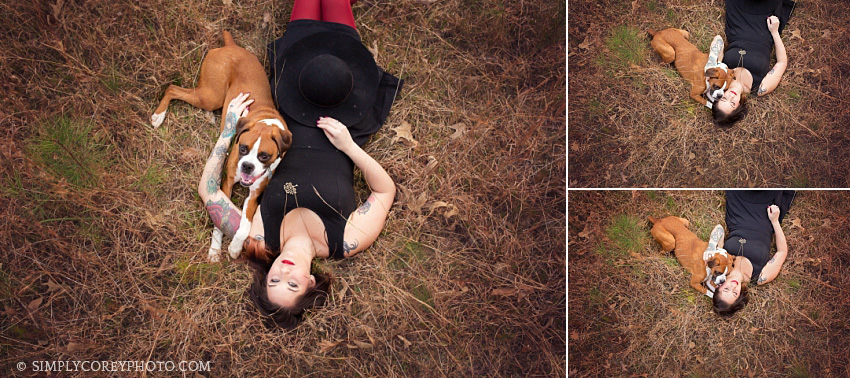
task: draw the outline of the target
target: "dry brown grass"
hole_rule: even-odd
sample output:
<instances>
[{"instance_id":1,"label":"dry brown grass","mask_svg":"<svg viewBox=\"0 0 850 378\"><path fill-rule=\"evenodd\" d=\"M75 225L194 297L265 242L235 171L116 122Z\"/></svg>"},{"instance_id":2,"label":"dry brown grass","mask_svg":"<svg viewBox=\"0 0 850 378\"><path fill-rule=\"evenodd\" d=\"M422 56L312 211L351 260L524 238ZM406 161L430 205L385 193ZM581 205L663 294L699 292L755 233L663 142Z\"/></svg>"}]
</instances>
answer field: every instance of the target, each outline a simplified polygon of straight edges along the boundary
<instances>
[{"instance_id":1,"label":"dry brown grass","mask_svg":"<svg viewBox=\"0 0 850 378\"><path fill-rule=\"evenodd\" d=\"M671 65L664 64L650 48L646 30L674 27L690 30L693 44L705 52L714 35L723 33L723 1L678 1L653 0L638 2L616 1L570 2L569 29L569 99L570 187L810 187L833 188L850 186L850 168L846 163L850 157L850 135L845 131L850 121L849 85L850 65L846 58L850 53L850 10L842 3L823 0L799 0L783 37L791 65L777 90L762 98L750 97L750 112L744 120L727 130L713 125L709 111L688 97L689 85ZM608 45L614 30L622 25L634 28L640 40L635 44L642 53L630 62L618 57L617 48ZM800 30L800 38L790 35L793 30Z\"/></svg>"},{"instance_id":2,"label":"dry brown grass","mask_svg":"<svg viewBox=\"0 0 850 378\"><path fill-rule=\"evenodd\" d=\"M230 375L435 376L565 376L565 179L565 54L563 6L524 1L360 1L354 10L365 45L376 48L378 63L407 81L384 129L366 146L402 188L384 233L370 250L349 261L320 263L322 269L337 275L329 307L311 312L302 326L291 332L265 330L244 294L249 282L247 267L238 263L206 264L211 224L194 191L199 173L217 134L217 116L181 103L173 103L163 126L154 131L147 122L167 84L194 85L205 52L220 45L221 29L230 29L239 43L266 60L264 46L283 32L292 3L275 1L181 1L127 2L96 0L1 4L0 103L0 175L3 206L0 210L0 366L4 374L17 373L16 362L42 360L97 360L212 361L210 376ZM410 122L417 147L394 140L392 128Z\"/></svg>"},{"instance_id":3,"label":"dry brown grass","mask_svg":"<svg viewBox=\"0 0 850 378\"><path fill-rule=\"evenodd\" d=\"M783 224L789 246L789 256L778 279L764 286L751 288L749 305L730 319L723 319L712 312L710 300L687 285L689 275L672 254L659 253L660 247L649 234L648 216L677 215L691 220L692 230L705 241L714 224L724 224L724 194L718 191L659 192L649 191L571 192L568 229L569 257L569 375L574 376L742 376L845 377L850 371L850 298L848 275L850 223L847 218L849 193L845 191L799 191ZM801 227L791 226L797 218Z\"/></svg>"}]
</instances>

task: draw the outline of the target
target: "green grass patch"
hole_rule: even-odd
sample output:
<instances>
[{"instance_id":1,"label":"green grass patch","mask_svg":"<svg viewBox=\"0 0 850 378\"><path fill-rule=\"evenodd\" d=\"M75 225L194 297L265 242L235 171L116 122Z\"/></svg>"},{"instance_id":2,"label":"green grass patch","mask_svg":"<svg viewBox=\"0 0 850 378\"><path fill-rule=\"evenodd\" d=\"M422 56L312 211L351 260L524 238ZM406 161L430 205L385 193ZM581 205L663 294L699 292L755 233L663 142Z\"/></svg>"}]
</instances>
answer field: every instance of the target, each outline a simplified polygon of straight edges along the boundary
<instances>
[{"instance_id":1,"label":"green grass patch","mask_svg":"<svg viewBox=\"0 0 850 378\"><path fill-rule=\"evenodd\" d=\"M606 235L612 242L615 249L622 251L622 253L633 252L638 252L642 250L646 243L647 237L647 233L644 228L642 221L635 216L631 215L620 214L614 217L611 224L606 230Z\"/></svg>"},{"instance_id":2,"label":"green grass patch","mask_svg":"<svg viewBox=\"0 0 850 378\"><path fill-rule=\"evenodd\" d=\"M161 185L168 181L168 173L159 163L154 163L149 166L136 182L131 185L131 188L135 190L140 190L148 195L152 197L157 197L161 192Z\"/></svg>"},{"instance_id":3,"label":"green grass patch","mask_svg":"<svg viewBox=\"0 0 850 378\"><path fill-rule=\"evenodd\" d=\"M797 279L791 278L787 280L787 282L789 286L793 291L797 291L800 289L801 285L801 284Z\"/></svg>"},{"instance_id":4,"label":"green grass patch","mask_svg":"<svg viewBox=\"0 0 850 378\"><path fill-rule=\"evenodd\" d=\"M431 312L434 307L433 297L430 291L424 283L421 283L410 289L410 293L416 298L423 303L427 304L429 306L422 306L422 308L430 312Z\"/></svg>"},{"instance_id":5,"label":"green grass patch","mask_svg":"<svg viewBox=\"0 0 850 378\"><path fill-rule=\"evenodd\" d=\"M679 266L678 260L674 257L666 256L662 258L662 261L667 265L673 267Z\"/></svg>"},{"instance_id":6,"label":"green grass patch","mask_svg":"<svg viewBox=\"0 0 850 378\"><path fill-rule=\"evenodd\" d=\"M86 188L94 187L102 181L100 176L103 167L110 164L108 157L109 149L102 137L92 133L93 125L87 121L72 119L66 116L54 120L38 127L39 133L28 141L26 149L38 164L42 166L55 176L64 179L74 186Z\"/></svg>"},{"instance_id":7,"label":"green grass patch","mask_svg":"<svg viewBox=\"0 0 850 378\"><path fill-rule=\"evenodd\" d=\"M614 28L606 41L606 47L613 52L615 63L621 67L627 67L631 64L637 65L644 61L647 50L646 42L637 28L633 26L619 25Z\"/></svg>"},{"instance_id":8,"label":"green grass patch","mask_svg":"<svg viewBox=\"0 0 850 378\"><path fill-rule=\"evenodd\" d=\"M785 91L789 97L790 98L795 102L799 100L801 97L800 92L794 89L789 89Z\"/></svg>"},{"instance_id":9,"label":"green grass patch","mask_svg":"<svg viewBox=\"0 0 850 378\"><path fill-rule=\"evenodd\" d=\"M789 185L793 188L807 188L812 187L811 181L806 173L797 171L798 172L794 172L789 180Z\"/></svg>"},{"instance_id":10,"label":"green grass patch","mask_svg":"<svg viewBox=\"0 0 850 378\"><path fill-rule=\"evenodd\" d=\"M588 292L588 299L592 305L604 305L606 302L606 296L596 287L592 287Z\"/></svg>"},{"instance_id":11,"label":"green grass patch","mask_svg":"<svg viewBox=\"0 0 850 378\"><path fill-rule=\"evenodd\" d=\"M787 377L798 378L807 378L812 376L809 367L808 362L800 360L796 360L788 369Z\"/></svg>"},{"instance_id":12,"label":"green grass patch","mask_svg":"<svg viewBox=\"0 0 850 378\"><path fill-rule=\"evenodd\" d=\"M182 278L182 282L190 285L207 284L215 281L218 276L222 266L220 263L208 263L204 262L198 263L192 263L188 261L177 261L174 265L174 271L176 275L175 280L180 282Z\"/></svg>"},{"instance_id":13,"label":"green grass patch","mask_svg":"<svg viewBox=\"0 0 850 378\"><path fill-rule=\"evenodd\" d=\"M113 67L111 67L108 72L105 76L101 78L101 82L110 92L115 93L122 89L124 82L121 74Z\"/></svg>"},{"instance_id":14,"label":"green grass patch","mask_svg":"<svg viewBox=\"0 0 850 378\"><path fill-rule=\"evenodd\" d=\"M402 244L397 255L389 262L388 267L394 270L404 270L410 267L415 262L423 262L427 259L430 249L419 242L413 241L407 241Z\"/></svg>"}]
</instances>

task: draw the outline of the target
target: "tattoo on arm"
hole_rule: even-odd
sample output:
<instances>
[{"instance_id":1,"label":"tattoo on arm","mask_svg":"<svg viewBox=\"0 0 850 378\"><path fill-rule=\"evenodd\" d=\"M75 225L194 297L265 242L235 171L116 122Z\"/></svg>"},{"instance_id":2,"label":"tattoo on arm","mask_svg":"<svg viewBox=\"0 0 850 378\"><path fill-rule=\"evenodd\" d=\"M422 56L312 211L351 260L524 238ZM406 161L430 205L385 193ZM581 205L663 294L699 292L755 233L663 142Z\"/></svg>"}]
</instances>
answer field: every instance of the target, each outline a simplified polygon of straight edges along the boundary
<instances>
[{"instance_id":1,"label":"tattoo on arm","mask_svg":"<svg viewBox=\"0 0 850 378\"><path fill-rule=\"evenodd\" d=\"M371 207L371 203L375 201L375 199L374 195L370 195L367 200L367 201L362 204L356 211L356 213L360 215L364 215L369 211Z\"/></svg>"},{"instance_id":2,"label":"tattoo on arm","mask_svg":"<svg viewBox=\"0 0 850 378\"><path fill-rule=\"evenodd\" d=\"M215 147L210 156L209 159L215 163L212 172L208 172L209 176L210 176L207 182L207 191L210 195L216 193L221 186L221 173L225 159L227 150L227 146L222 144Z\"/></svg>"},{"instance_id":3,"label":"tattoo on arm","mask_svg":"<svg viewBox=\"0 0 850 378\"><path fill-rule=\"evenodd\" d=\"M220 229L225 235L232 237L238 229L241 221L241 215L239 211L230 207L230 205L227 200L223 198L215 202L208 200L206 204L206 208L214 225Z\"/></svg>"},{"instance_id":4,"label":"tattoo on arm","mask_svg":"<svg viewBox=\"0 0 850 378\"><path fill-rule=\"evenodd\" d=\"M225 126L222 132L222 137L228 138L234 136L235 132L236 125L239 117L235 113L231 112L227 112L225 120Z\"/></svg>"},{"instance_id":5,"label":"tattoo on arm","mask_svg":"<svg viewBox=\"0 0 850 378\"><path fill-rule=\"evenodd\" d=\"M254 239L258 241L263 241L265 240L263 235L258 234L254 236Z\"/></svg>"},{"instance_id":6,"label":"tattoo on arm","mask_svg":"<svg viewBox=\"0 0 850 378\"><path fill-rule=\"evenodd\" d=\"M757 95L761 96L762 95L766 92L766 89L762 86L760 86L758 90L758 91Z\"/></svg>"},{"instance_id":7,"label":"tattoo on arm","mask_svg":"<svg viewBox=\"0 0 850 378\"><path fill-rule=\"evenodd\" d=\"M768 75L772 75L775 71L775 67L774 67L767 73L766 77Z\"/></svg>"},{"instance_id":8,"label":"tattoo on arm","mask_svg":"<svg viewBox=\"0 0 850 378\"><path fill-rule=\"evenodd\" d=\"M763 284L766 280L765 277L760 275L760 276L757 281L758 286L759 285Z\"/></svg>"},{"instance_id":9,"label":"tattoo on arm","mask_svg":"<svg viewBox=\"0 0 850 378\"><path fill-rule=\"evenodd\" d=\"M767 264L771 264L774 263L775 259L775 257L772 257L768 262Z\"/></svg>"},{"instance_id":10,"label":"tattoo on arm","mask_svg":"<svg viewBox=\"0 0 850 378\"><path fill-rule=\"evenodd\" d=\"M359 245L359 241L355 240L350 244L346 241L343 241L343 244L344 254L347 255L352 251L356 249Z\"/></svg>"}]
</instances>

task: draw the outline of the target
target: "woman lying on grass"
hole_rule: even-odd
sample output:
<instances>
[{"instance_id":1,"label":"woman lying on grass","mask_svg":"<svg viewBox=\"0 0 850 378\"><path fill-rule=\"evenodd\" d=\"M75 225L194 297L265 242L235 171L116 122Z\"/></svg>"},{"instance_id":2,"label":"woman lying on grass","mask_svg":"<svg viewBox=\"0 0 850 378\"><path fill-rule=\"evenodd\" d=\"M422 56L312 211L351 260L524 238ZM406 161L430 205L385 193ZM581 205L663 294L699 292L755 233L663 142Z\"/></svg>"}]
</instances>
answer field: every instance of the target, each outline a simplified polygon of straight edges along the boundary
<instances>
[{"instance_id":1,"label":"woman lying on grass","mask_svg":"<svg viewBox=\"0 0 850 378\"><path fill-rule=\"evenodd\" d=\"M749 303L747 284L756 276L756 285L766 284L777 277L787 256L788 248L785 236L781 227L781 221L787 213L795 194L794 191L726 191L726 223L730 234L722 247L736 257L733 270L726 276L726 281L717 288L713 297L714 311L719 315L729 317ZM773 256L770 255L771 243L775 239L777 251Z\"/></svg>"},{"instance_id":2,"label":"woman lying on grass","mask_svg":"<svg viewBox=\"0 0 850 378\"><path fill-rule=\"evenodd\" d=\"M324 145L318 144L316 138L312 138L313 147L299 150L295 135L293 145L278 168L253 219L250 235L242 255L255 270L254 281L249 290L249 296L269 322L285 328L296 327L305 309L324 304L331 282L330 276L311 272L312 260L317 257L326 258L346 258L366 249L374 242L382 229L395 196L395 185L385 170L353 141L346 126L331 118L322 118L317 124L317 134L325 138ZM237 120L249 103L244 95L239 95L229 104L226 115L227 123L206 165L199 183L199 194L214 222L226 235L233 236L239 227L226 219L241 219L241 212L217 186L213 194L207 190L210 178L219 184L227 149L234 135ZM354 211L354 207L353 174L350 166L327 161L328 154L335 160L347 159L359 168L372 191L367 201ZM272 225L262 219L270 213L263 208L270 208L280 213L278 224ZM275 233L274 239L279 239L280 246L270 250L266 243L266 235ZM349 211L345 217L340 211Z\"/></svg>"},{"instance_id":3,"label":"woman lying on grass","mask_svg":"<svg viewBox=\"0 0 850 378\"><path fill-rule=\"evenodd\" d=\"M289 25L283 36L269 45L272 74L271 84L276 104L293 135L292 144L265 189L242 255L254 270L254 281L247 293L270 325L292 328L299 323L305 310L325 303L331 283L330 277L310 270L315 257L341 259L349 257L368 248L381 232L395 197L395 184L384 168L361 148L372 134L381 129L403 81L382 70L362 43L356 30L349 0L295 0ZM233 234L240 226L224 219L240 219L240 212L220 190L208 193L207 179L219 179L226 149L230 142L237 119L247 105L241 95L231 103L225 116L229 121L205 167L199 186L199 193L215 223L223 232ZM355 199L353 170L356 165L372 192L359 208Z\"/></svg>"},{"instance_id":4,"label":"woman lying on grass","mask_svg":"<svg viewBox=\"0 0 850 378\"><path fill-rule=\"evenodd\" d=\"M723 97L712 106L712 115L716 125L727 127L742 119L746 113L747 95L755 88L759 97L771 92L777 87L788 65L788 58L780 34L787 23L794 5L792 0L725 0L725 32L728 44L724 54L722 37L717 36L712 43L709 55L709 61L721 61L734 71L735 79L725 91ZM770 69L771 51L774 47L776 52L776 64Z\"/></svg>"}]
</instances>

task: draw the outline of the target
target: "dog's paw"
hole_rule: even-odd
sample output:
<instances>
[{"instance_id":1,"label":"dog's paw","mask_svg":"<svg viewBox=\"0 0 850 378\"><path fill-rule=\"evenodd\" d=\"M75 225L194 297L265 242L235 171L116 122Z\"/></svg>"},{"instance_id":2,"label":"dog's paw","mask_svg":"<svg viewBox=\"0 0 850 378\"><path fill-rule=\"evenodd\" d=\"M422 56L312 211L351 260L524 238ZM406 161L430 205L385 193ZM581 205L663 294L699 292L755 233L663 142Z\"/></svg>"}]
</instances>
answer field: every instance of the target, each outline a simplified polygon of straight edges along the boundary
<instances>
[{"instance_id":1,"label":"dog's paw","mask_svg":"<svg viewBox=\"0 0 850 378\"><path fill-rule=\"evenodd\" d=\"M230 254L231 259L237 259L241 253L243 244L245 239L237 239L235 236L234 238L231 242L228 248L229 256Z\"/></svg>"},{"instance_id":2,"label":"dog's paw","mask_svg":"<svg viewBox=\"0 0 850 378\"><path fill-rule=\"evenodd\" d=\"M208 260L212 263L216 263L220 261L220 251L221 250L217 249L210 248L208 254Z\"/></svg>"},{"instance_id":3,"label":"dog's paw","mask_svg":"<svg viewBox=\"0 0 850 378\"><path fill-rule=\"evenodd\" d=\"M156 113L151 116L151 123L154 128L158 128L163 122L165 118L166 112L161 112L163 113Z\"/></svg>"}]
</instances>

